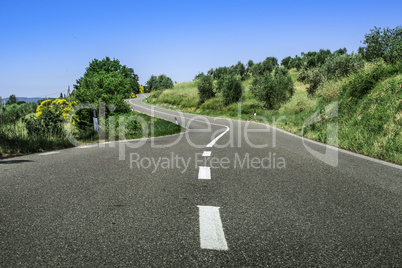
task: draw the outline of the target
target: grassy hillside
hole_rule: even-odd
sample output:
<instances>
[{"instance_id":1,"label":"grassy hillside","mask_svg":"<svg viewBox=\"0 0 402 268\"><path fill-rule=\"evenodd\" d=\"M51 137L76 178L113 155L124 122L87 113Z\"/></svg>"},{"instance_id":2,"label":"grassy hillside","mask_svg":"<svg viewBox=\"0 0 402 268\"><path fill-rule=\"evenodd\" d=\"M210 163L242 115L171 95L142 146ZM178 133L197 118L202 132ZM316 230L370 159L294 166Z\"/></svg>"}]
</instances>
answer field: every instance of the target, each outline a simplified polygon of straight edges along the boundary
<instances>
[{"instance_id":1,"label":"grassy hillside","mask_svg":"<svg viewBox=\"0 0 402 268\"><path fill-rule=\"evenodd\" d=\"M330 80L319 87L314 97L308 97L305 85L297 81L298 73L294 70L290 71L295 87L295 93L289 101L281 106L279 110L268 110L264 108L262 103L256 99L250 91L251 79L243 82L245 89L241 101L241 120L254 120L253 116L254 110L271 124L274 119L284 115L284 119L278 122L277 126L285 130L322 142L329 143L326 132L328 123L338 123L338 143L339 147L395 163L402 164L402 89L402 69L399 65L395 67L383 64L367 64L363 70L340 80ZM238 119L238 104L232 104L225 107L219 94L200 105L196 82L177 83L174 88L169 90L152 92L150 99L151 103L174 109L178 108L186 112ZM324 108L332 103L338 105L338 116L329 119ZM306 123L317 111L321 111L320 121L303 128Z\"/></svg>"}]
</instances>

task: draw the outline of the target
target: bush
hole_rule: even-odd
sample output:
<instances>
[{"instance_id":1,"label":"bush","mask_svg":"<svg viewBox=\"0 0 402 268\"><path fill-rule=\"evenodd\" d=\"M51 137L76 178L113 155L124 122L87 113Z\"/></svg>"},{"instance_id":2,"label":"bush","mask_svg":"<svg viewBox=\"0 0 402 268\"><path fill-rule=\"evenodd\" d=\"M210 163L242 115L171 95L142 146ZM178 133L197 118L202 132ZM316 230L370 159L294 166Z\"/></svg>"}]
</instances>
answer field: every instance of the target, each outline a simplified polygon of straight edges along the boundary
<instances>
[{"instance_id":1,"label":"bush","mask_svg":"<svg viewBox=\"0 0 402 268\"><path fill-rule=\"evenodd\" d=\"M200 106L202 110L206 110L221 111L223 110L223 103L221 99L219 98L213 98L206 101Z\"/></svg>"},{"instance_id":2,"label":"bush","mask_svg":"<svg viewBox=\"0 0 402 268\"><path fill-rule=\"evenodd\" d=\"M213 86L213 78L210 76L202 75L198 80L197 84L198 92L200 98L200 102L202 103L206 101L206 100L214 97L215 95L214 89Z\"/></svg>"},{"instance_id":3,"label":"bush","mask_svg":"<svg viewBox=\"0 0 402 268\"><path fill-rule=\"evenodd\" d=\"M264 106L269 109L277 109L282 104L288 100L293 96L294 92L294 88L292 79L286 68L282 67L280 68L276 68L273 77L270 73L266 73L262 76L258 76L253 79L251 87L251 91L260 101L264 102Z\"/></svg>"},{"instance_id":4,"label":"bush","mask_svg":"<svg viewBox=\"0 0 402 268\"><path fill-rule=\"evenodd\" d=\"M302 69L297 79L297 81L301 82L305 84L309 84L309 87L307 88L307 92L310 96L314 95L319 86L325 81L325 79L319 69L315 68L311 69Z\"/></svg>"},{"instance_id":5,"label":"bush","mask_svg":"<svg viewBox=\"0 0 402 268\"><path fill-rule=\"evenodd\" d=\"M359 54L339 54L342 52L337 51L335 56L328 58L323 65L321 69L322 73L328 79L339 79L348 75L355 72L364 67L364 61L363 57Z\"/></svg>"},{"instance_id":6,"label":"bush","mask_svg":"<svg viewBox=\"0 0 402 268\"><path fill-rule=\"evenodd\" d=\"M242 95L243 90L243 86L239 78L235 76L232 75L228 75L223 78L222 92L223 100L224 105L226 106L232 103L238 102L240 99Z\"/></svg>"},{"instance_id":7,"label":"bush","mask_svg":"<svg viewBox=\"0 0 402 268\"><path fill-rule=\"evenodd\" d=\"M347 97L357 100L360 99L376 86L376 84L381 80L394 75L402 73L402 61L397 64L393 65L381 65L375 66L370 72L361 71L351 78L349 82L344 85L342 89L347 95Z\"/></svg>"},{"instance_id":8,"label":"bush","mask_svg":"<svg viewBox=\"0 0 402 268\"><path fill-rule=\"evenodd\" d=\"M163 74L157 77L153 75L152 74L150 78L146 83L147 87L149 91L151 91L163 89L169 89L174 87L174 85L172 79Z\"/></svg>"}]
</instances>

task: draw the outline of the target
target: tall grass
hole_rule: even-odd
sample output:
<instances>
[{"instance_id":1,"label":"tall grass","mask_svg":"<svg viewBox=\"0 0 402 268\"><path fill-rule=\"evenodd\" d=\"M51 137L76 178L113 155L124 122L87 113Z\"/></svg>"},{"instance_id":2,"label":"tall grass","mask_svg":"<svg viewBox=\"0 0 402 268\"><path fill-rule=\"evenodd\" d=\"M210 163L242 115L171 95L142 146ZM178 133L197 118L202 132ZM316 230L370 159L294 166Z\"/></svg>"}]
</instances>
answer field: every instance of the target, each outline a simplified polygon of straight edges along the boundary
<instances>
[{"instance_id":1,"label":"tall grass","mask_svg":"<svg viewBox=\"0 0 402 268\"><path fill-rule=\"evenodd\" d=\"M45 137L41 135L34 135L28 136L27 131L25 125L21 119L16 122L3 125L0 131L0 158L31 153L43 151L72 147L72 145L65 136L57 136Z\"/></svg>"},{"instance_id":2,"label":"tall grass","mask_svg":"<svg viewBox=\"0 0 402 268\"><path fill-rule=\"evenodd\" d=\"M73 145L65 135L50 135L52 136L32 135L28 136L24 121L21 119L14 123L2 125L0 132L0 158L20 155L58 149L73 147ZM133 112L129 114L122 114L115 117L115 125L110 127L114 128L115 137L109 137L110 132L109 127L110 118L106 120L105 136L106 140L135 139L144 137L161 136L176 134L182 131L181 127L171 122L156 118L154 120L148 115ZM95 133L93 129L83 130L79 131L75 128L73 135L75 139L85 143L90 143L99 141L99 133ZM119 117L123 117L127 122L126 126L123 130L123 136L120 136L119 127ZM126 119L135 116L138 120L130 120ZM139 123L144 122L145 132Z\"/></svg>"}]
</instances>

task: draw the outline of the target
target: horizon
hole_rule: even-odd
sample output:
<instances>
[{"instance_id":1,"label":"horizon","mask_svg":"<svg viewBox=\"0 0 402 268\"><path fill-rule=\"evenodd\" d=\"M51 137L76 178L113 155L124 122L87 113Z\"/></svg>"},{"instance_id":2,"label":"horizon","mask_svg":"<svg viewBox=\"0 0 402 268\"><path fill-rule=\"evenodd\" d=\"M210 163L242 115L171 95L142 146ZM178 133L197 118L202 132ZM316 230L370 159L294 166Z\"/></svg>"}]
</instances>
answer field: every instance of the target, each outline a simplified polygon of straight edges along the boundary
<instances>
[{"instance_id":1,"label":"horizon","mask_svg":"<svg viewBox=\"0 0 402 268\"><path fill-rule=\"evenodd\" d=\"M72 1L65 3L50 1L33 2L23 1L18 3L10 2L0 4L0 21L3 26L4 41L0 45L1 50L5 51L0 69L0 97L8 97L12 94L29 98L57 97L62 93L66 93L69 85L72 91L76 80L83 76L90 62L95 58L100 60L106 57L118 59L122 65L132 68L139 77L140 84L144 85L151 75L165 74L175 81L180 82L191 81L198 73L222 66L231 66L240 61L245 64L251 59L255 62L261 62L267 57L276 57L279 62L285 57L299 55L304 52L326 49L333 51L345 47L349 53L357 51L366 34L375 26L383 28L394 28L400 24L401 1L384 1L380 5L391 7L379 12L378 3L373 1L360 2L334 1L321 3L317 1L284 1L276 3L268 3L264 1L204 1L201 5L182 1L166 2L158 1L146 2L116 1L111 4L105 1Z\"/></svg>"}]
</instances>

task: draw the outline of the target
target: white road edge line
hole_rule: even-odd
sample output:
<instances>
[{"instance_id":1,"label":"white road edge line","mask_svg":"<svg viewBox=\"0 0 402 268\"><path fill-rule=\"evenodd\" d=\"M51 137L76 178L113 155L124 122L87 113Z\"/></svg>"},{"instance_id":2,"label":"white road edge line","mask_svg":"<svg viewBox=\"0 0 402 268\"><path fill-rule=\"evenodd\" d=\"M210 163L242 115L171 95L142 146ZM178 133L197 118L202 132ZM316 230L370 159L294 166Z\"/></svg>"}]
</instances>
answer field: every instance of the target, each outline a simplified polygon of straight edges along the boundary
<instances>
[{"instance_id":1,"label":"white road edge line","mask_svg":"<svg viewBox=\"0 0 402 268\"><path fill-rule=\"evenodd\" d=\"M215 123L208 122L208 124L213 125L221 126L226 128L226 130L212 141L205 147L211 147L225 134L230 130L230 128L224 125ZM151 108L146 107L137 104L133 104L130 99L129 102L129 103L134 106L140 107L147 110L162 114L167 114L165 115L173 116L172 114L159 111L158 111L154 109L158 106L154 106L151 105ZM190 120L191 120L193 119L188 117L182 116L180 116L180 118L184 118ZM205 121L197 120L193 120L193 121L197 122L206 123ZM155 108L153 109L150 109L153 107Z\"/></svg>"},{"instance_id":2,"label":"white road edge line","mask_svg":"<svg viewBox=\"0 0 402 268\"><path fill-rule=\"evenodd\" d=\"M38 155L44 156L49 155L60 153L60 151L53 151L53 152L39 153Z\"/></svg>"},{"instance_id":3,"label":"white road edge line","mask_svg":"<svg viewBox=\"0 0 402 268\"><path fill-rule=\"evenodd\" d=\"M211 151L204 151L202 155L202 156L207 157L211 156Z\"/></svg>"},{"instance_id":4,"label":"white road edge line","mask_svg":"<svg viewBox=\"0 0 402 268\"><path fill-rule=\"evenodd\" d=\"M402 165L400 165L392 163L382 160L367 156L350 151L337 147L329 145L329 144L322 143L294 134L276 127L274 125L266 124L258 122L251 122L255 124L260 124L265 126L269 126L285 134L304 140L330 149L337 150L342 153L350 155L366 160L370 161L387 166L401 170L402 170ZM134 104L130 102L132 105L141 107L142 108L150 110L149 108ZM247 121L233 119L229 119L231 120L241 122L249 122ZM164 112L161 112L157 111L157 112L162 113ZM148 105L152 107L152 106L148 104ZM219 125L221 124L217 124L215 125ZM156 107L158 106L153 106ZM166 114L168 113L163 113ZM167 114L170 115L172 114ZM215 123L210 123L213 124Z\"/></svg>"},{"instance_id":5,"label":"white road edge line","mask_svg":"<svg viewBox=\"0 0 402 268\"><path fill-rule=\"evenodd\" d=\"M211 178L211 176L210 167L208 167L200 166L199 168L198 179L206 179L210 180Z\"/></svg>"},{"instance_id":6,"label":"white road edge line","mask_svg":"<svg viewBox=\"0 0 402 268\"><path fill-rule=\"evenodd\" d=\"M220 216L219 211L219 207L207 206L197 206L199 209L200 236L200 245L202 249L223 250L228 250L227 241L226 241Z\"/></svg>"}]
</instances>

